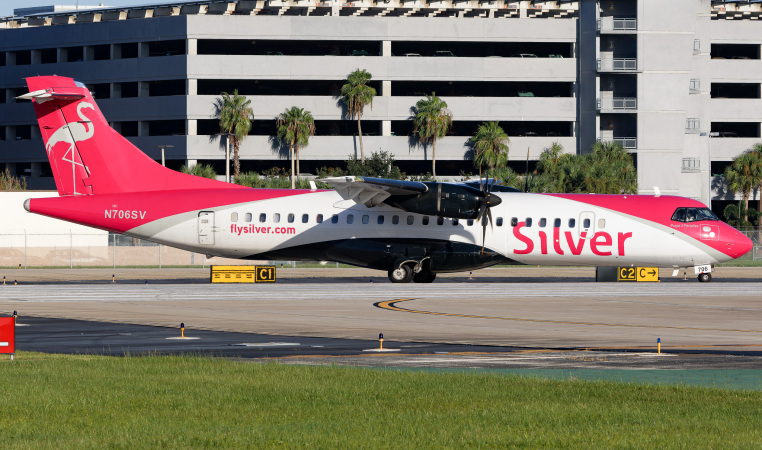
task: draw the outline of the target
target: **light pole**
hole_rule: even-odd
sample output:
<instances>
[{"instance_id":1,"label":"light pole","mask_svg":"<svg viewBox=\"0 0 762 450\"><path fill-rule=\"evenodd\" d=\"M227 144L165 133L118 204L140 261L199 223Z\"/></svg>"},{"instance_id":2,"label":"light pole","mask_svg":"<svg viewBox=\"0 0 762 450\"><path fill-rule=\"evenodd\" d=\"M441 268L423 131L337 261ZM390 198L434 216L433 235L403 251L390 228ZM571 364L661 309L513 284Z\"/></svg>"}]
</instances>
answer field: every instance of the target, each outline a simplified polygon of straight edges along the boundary
<instances>
[{"instance_id":1,"label":"light pole","mask_svg":"<svg viewBox=\"0 0 762 450\"><path fill-rule=\"evenodd\" d=\"M175 146L173 145L158 145L155 147L161 148L162 166L166 167L165 162L165 148L172 148Z\"/></svg>"}]
</instances>

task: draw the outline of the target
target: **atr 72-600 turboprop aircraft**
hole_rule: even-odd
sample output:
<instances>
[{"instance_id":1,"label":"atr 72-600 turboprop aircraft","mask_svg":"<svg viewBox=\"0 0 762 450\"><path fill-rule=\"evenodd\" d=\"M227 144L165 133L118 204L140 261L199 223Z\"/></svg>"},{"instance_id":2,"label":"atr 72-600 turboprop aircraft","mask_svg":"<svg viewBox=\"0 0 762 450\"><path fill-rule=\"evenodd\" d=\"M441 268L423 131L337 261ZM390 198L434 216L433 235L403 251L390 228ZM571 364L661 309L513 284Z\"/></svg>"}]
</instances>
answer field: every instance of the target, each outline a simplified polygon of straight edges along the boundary
<instances>
[{"instance_id":1,"label":"atr 72-600 turboprop aircraft","mask_svg":"<svg viewBox=\"0 0 762 450\"><path fill-rule=\"evenodd\" d=\"M742 256L752 248L751 240L719 219L699 201L671 196L539 194L524 193L485 182L461 183L418 182L352 177L325 179L335 190L300 190L254 189L179 173L162 167L108 126L86 86L69 78L49 76L27 78L30 92L19 98L32 99L60 197L25 201L27 211L196 252L230 258L328 260L388 271L391 282L432 282L438 273L477 269L497 264L694 267L700 281L710 281L712 265Z\"/></svg>"}]
</instances>

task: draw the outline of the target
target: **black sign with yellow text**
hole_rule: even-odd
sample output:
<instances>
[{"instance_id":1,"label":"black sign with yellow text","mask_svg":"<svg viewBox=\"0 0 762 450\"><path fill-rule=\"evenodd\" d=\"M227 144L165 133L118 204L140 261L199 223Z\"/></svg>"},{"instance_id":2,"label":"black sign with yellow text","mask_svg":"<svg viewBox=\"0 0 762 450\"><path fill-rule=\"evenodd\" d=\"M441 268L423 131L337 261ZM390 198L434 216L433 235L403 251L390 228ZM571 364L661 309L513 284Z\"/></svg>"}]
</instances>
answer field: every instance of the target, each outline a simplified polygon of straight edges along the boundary
<instances>
[{"instance_id":1,"label":"black sign with yellow text","mask_svg":"<svg viewBox=\"0 0 762 450\"><path fill-rule=\"evenodd\" d=\"M256 282L276 282L276 266L255 266L256 268L255 276Z\"/></svg>"},{"instance_id":2,"label":"black sign with yellow text","mask_svg":"<svg viewBox=\"0 0 762 450\"><path fill-rule=\"evenodd\" d=\"M645 282L659 282L659 269L654 267L619 267L617 270L617 277L618 281Z\"/></svg>"}]
</instances>

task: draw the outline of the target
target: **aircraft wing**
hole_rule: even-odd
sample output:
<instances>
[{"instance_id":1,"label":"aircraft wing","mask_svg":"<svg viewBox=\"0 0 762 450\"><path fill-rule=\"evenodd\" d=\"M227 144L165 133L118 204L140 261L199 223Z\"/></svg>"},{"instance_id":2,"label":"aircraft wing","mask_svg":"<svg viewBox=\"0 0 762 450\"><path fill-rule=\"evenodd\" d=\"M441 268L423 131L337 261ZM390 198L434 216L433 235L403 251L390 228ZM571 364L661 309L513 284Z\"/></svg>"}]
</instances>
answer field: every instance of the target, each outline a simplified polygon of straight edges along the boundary
<instances>
[{"instance_id":1,"label":"aircraft wing","mask_svg":"<svg viewBox=\"0 0 762 450\"><path fill-rule=\"evenodd\" d=\"M335 177L318 180L328 184L332 187L346 200L350 199L359 204L364 204L369 207L378 206L391 196L419 195L428 191L428 186L421 182L366 177L348 176L343 177Z\"/></svg>"}]
</instances>

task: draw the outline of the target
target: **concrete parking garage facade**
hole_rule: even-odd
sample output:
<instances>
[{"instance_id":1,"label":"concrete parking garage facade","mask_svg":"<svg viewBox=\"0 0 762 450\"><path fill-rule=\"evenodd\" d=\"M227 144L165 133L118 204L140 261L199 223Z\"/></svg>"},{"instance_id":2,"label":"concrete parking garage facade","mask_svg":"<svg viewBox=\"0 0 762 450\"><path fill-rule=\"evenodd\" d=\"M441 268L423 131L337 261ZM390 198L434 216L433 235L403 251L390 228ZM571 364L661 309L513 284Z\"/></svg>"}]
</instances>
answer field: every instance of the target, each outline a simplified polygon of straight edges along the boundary
<instances>
[{"instance_id":1,"label":"concrete parking garage facade","mask_svg":"<svg viewBox=\"0 0 762 450\"><path fill-rule=\"evenodd\" d=\"M288 166L287 155L273 140L275 117L287 107L298 106L313 112L318 133L300 156L307 171L323 166L334 166L359 151L355 121L346 119L337 93L347 74L358 68L371 72L378 95L363 117L364 151L389 150L408 173L430 170L431 150L412 139L411 109L424 94L434 91L447 102L455 120L452 132L437 142L437 167L439 175L454 176L472 170L468 140L482 121L499 121L510 136L510 160L520 168L527 157L535 162L544 149L558 141L567 152L585 153L596 140L616 140L636 156L641 193L678 194L708 202L732 199L716 175L737 155L761 140L762 6L759 2L712 2L708 0L611 0L567 2L364 0L359 2L253 1L187 1L167 5L26 13L0 20L0 161L18 175L28 175L32 187L51 187L50 170L32 109L14 98L25 92L23 77L58 73L87 83L110 123L151 157L159 161L163 145L169 166L210 162L224 173L224 142L214 118L214 102L221 92L237 89L252 100L255 116L253 131L240 148L244 170Z\"/></svg>"}]
</instances>

